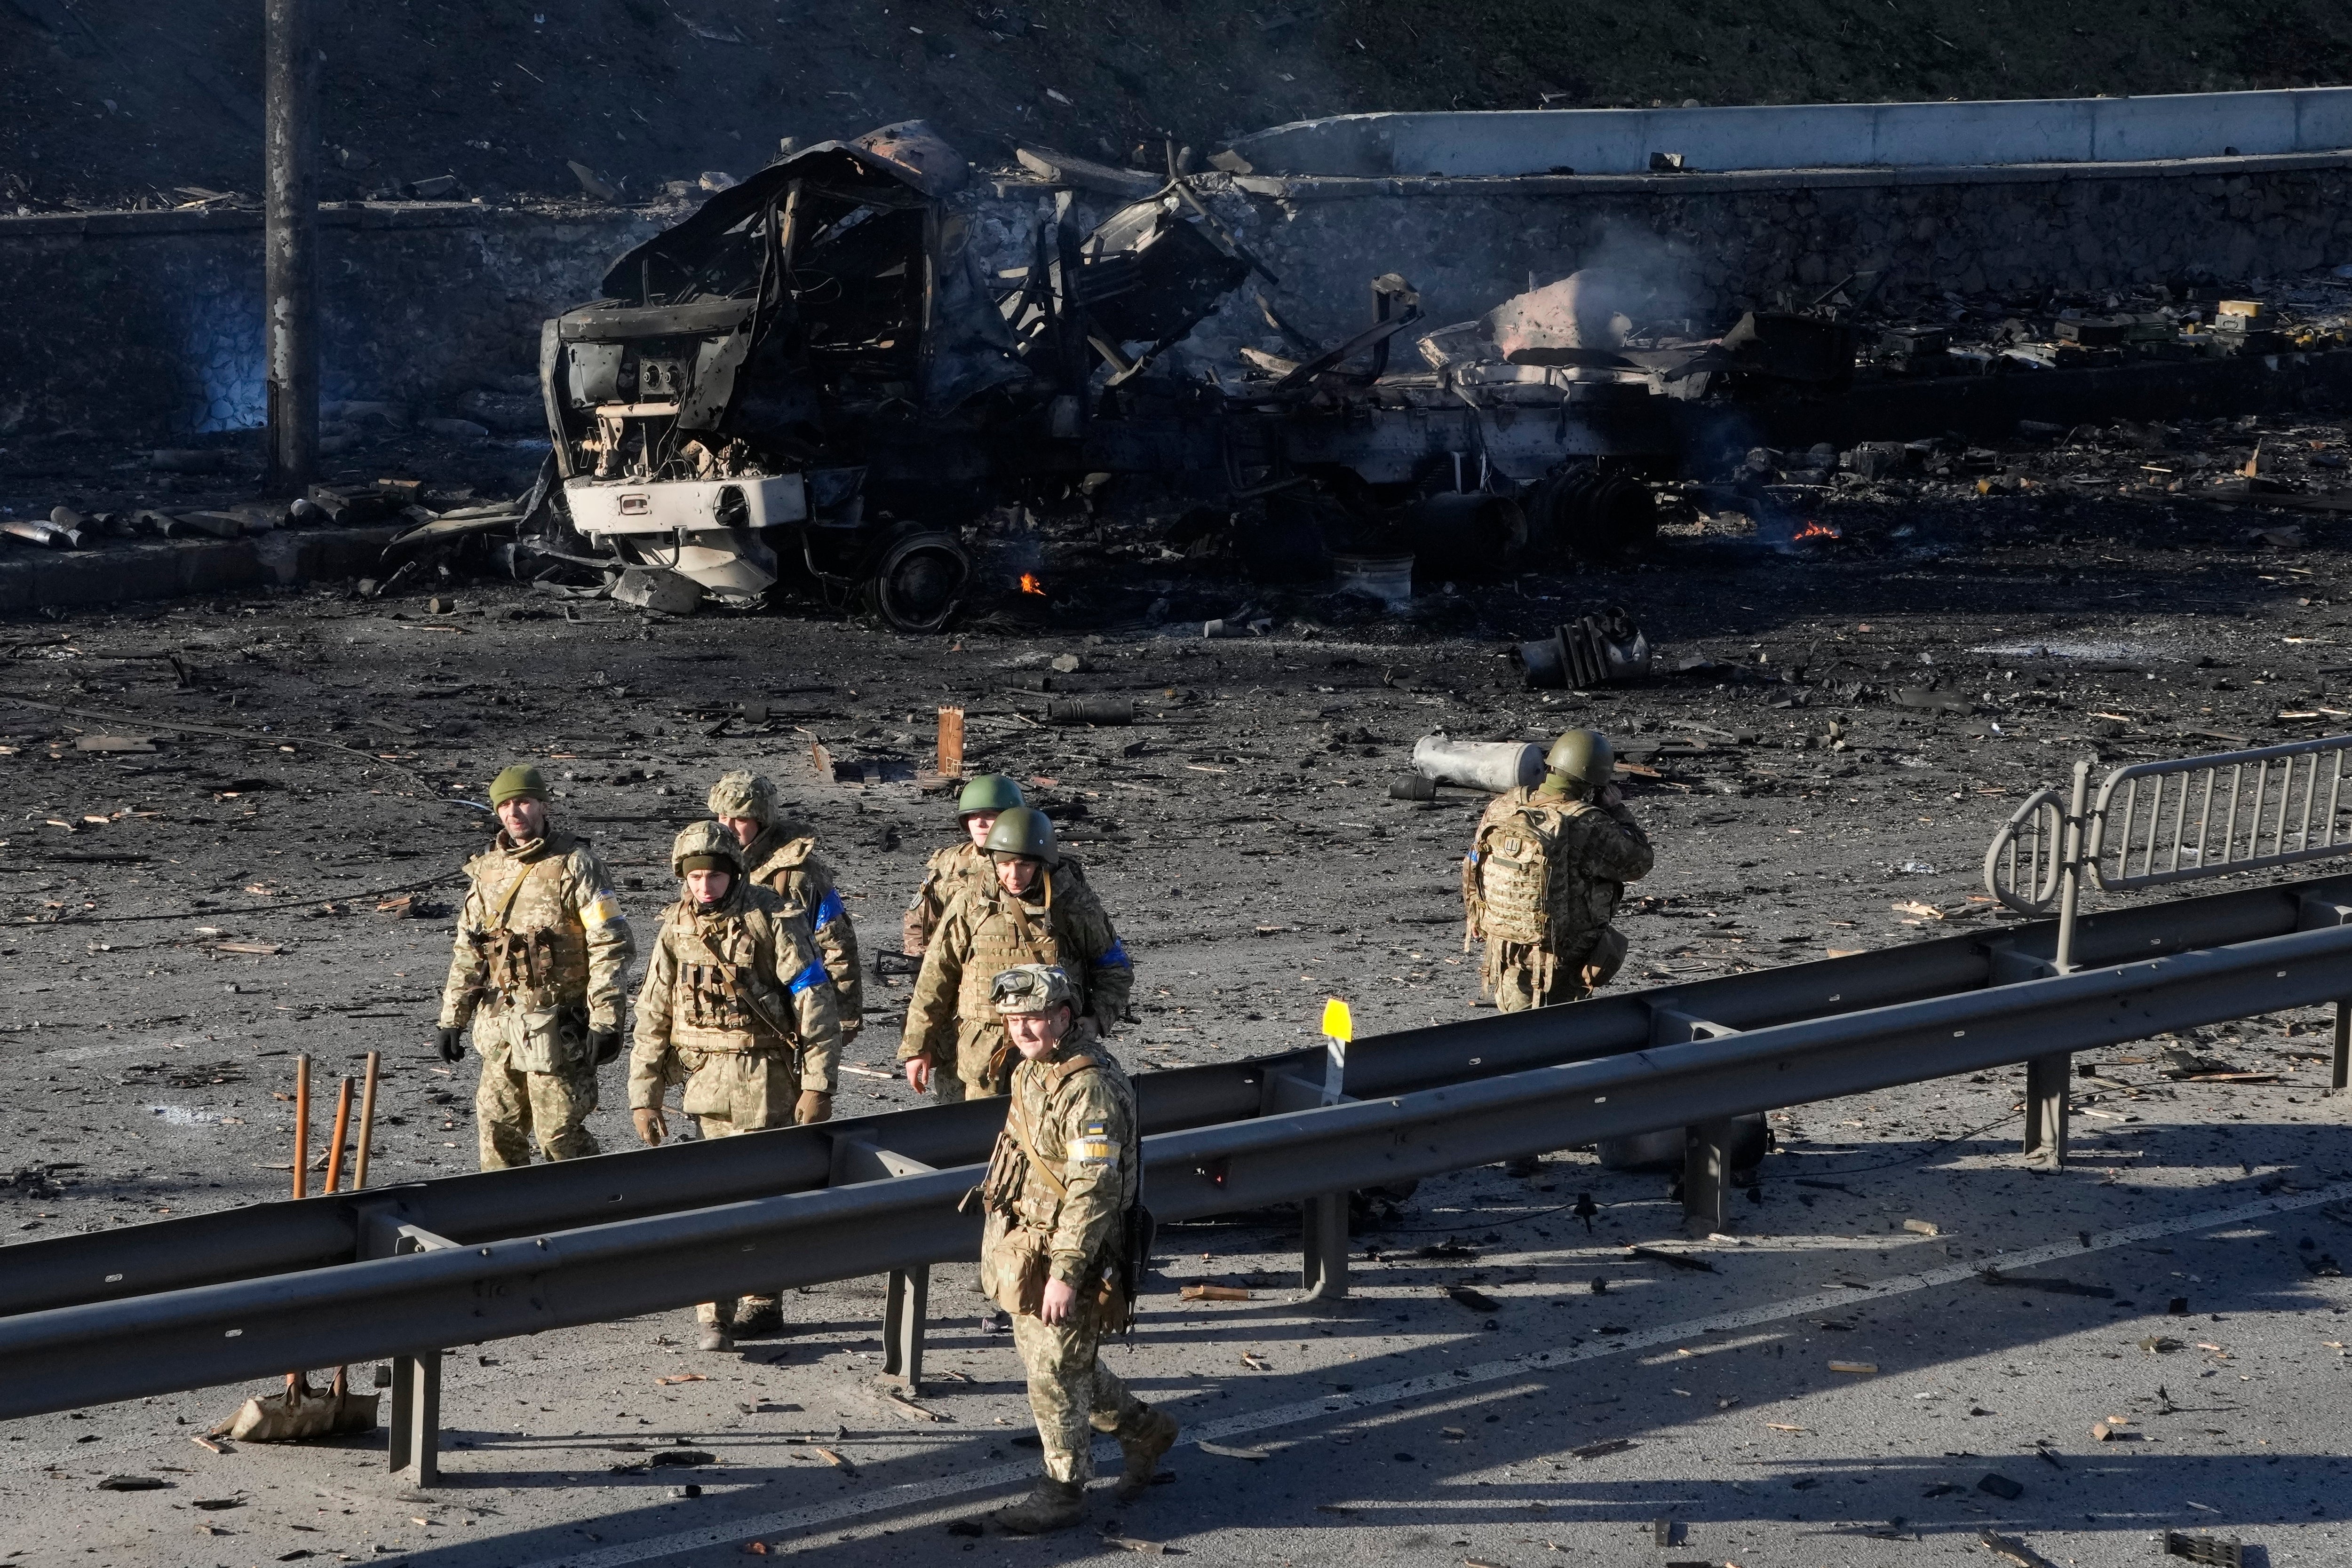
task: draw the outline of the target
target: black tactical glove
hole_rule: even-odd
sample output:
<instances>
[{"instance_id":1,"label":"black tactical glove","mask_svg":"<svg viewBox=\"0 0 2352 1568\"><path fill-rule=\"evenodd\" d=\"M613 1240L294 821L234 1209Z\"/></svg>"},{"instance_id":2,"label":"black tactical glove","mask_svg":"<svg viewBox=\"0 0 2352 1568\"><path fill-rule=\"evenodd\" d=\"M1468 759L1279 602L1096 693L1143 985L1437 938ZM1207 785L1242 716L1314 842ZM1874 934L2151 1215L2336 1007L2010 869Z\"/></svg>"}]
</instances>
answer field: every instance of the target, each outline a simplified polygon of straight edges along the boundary
<instances>
[{"instance_id":1,"label":"black tactical glove","mask_svg":"<svg viewBox=\"0 0 2352 1568\"><path fill-rule=\"evenodd\" d=\"M461 1061L464 1051L461 1030L457 1028L443 1028L438 1030L437 1048L440 1055L445 1061L451 1063Z\"/></svg>"},{"instance_id":2,"label":"black tactical glove","mask_svg":"<svg viewBox=\"0 0 2352 1568\"><path fill-rule=\"evenodd\" d=\"M595 1064L602 1066L614 1060L621 1053L623 1040L621 1031L616 1028L610 1030L592 1030L587 1036Z\"/></svg>"}]
</instances>

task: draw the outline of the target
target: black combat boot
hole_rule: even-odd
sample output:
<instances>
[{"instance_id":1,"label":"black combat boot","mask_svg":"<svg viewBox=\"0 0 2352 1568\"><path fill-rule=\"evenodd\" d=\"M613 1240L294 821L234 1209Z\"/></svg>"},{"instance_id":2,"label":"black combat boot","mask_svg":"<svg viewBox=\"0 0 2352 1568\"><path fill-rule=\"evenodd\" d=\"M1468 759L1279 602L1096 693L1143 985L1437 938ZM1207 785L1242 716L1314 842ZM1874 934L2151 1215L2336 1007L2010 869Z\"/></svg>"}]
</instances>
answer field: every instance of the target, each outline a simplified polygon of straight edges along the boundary
<instances>
[{"instance_id":1,"label":"black combat boot","mask_svg":"<svg viewBox=\"0 0 2352 1568\"><path fill-rule=\"evenodd\" d=\"M1084 1488L1082 1483L1059 1481L1042 1476L1032 1492L1020 1501L995 1511L992 1518L1007 1533L1032 1535L1061 1531L1081 1522L1085 1514Z\"/></svg>"},{"instance_id":2,"label":"black combat boot","mask_svg":"<svg viewBox=\"0 0 2352 1568\"><path fill-rule=\"evenodd\" d=\"M1144 1405L1138 1415L1122 1423L1117 1435L1125 1458L1125 1468L1114 1493L1121 1503L1133 1503L1150 1488L1159 1462L1173 1446L1180 1430L1178 1423L1164 1411Z\"/></svg>"}]
</instances>

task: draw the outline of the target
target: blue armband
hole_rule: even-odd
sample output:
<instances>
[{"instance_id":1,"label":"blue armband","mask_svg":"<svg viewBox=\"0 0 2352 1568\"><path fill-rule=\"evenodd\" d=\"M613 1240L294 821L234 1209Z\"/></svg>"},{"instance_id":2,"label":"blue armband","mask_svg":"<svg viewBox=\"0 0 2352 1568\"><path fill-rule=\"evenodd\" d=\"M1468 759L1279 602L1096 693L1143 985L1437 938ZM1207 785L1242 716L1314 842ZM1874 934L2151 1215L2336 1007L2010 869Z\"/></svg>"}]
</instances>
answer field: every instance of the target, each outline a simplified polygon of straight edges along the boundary
<instances>
[{"instance_id":1,"label":"blue armband","mask_svg":"<svg viewBox=\"0 0 2352 1568\"><path fill-rule=\"evenodd\" d=\"M1097 967L1132 967L1131 960L1124 946L1122 939L1115 938L1109 948L1095 961Z\"/></svg>"},{"instance_id":2,"label":"blue armband","mask_svg":"<svg viewBox=\"0 0 2352 1568\"><path fill-rule=\"evenodd\" d=\"M837 890L829 889L814 913L813 919L813 929L820 932L845 914L845 906Z\"/></svg>"},{"instance_id":3,"label":"blue armband","mask_svg":"<svg viewBox=\"0 0 2352 1568\"><path fill-rule=\"evenodd\" d=\"M820 959L813 962L791 982L788 989L796 996L816 986L830 984L830 977Z\"/></svg>"}]
</instances>

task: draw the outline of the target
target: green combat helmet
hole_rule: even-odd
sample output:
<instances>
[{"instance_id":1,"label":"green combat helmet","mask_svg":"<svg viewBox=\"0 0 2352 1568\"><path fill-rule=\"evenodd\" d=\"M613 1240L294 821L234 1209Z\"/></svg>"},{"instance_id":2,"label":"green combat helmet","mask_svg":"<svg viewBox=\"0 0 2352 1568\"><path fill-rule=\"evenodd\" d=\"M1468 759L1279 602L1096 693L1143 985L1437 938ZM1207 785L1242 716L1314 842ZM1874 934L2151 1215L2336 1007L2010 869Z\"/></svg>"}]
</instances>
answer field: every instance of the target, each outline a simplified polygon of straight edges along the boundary
<instances>
[{"instance_id":1,"label":"green combat helmet","mask_svg":"<svg viewBox=\"0 0 2352 1568\"><path fill-rule=\"evenodd\" d=\"M515 799L531 799L545 802L549 800L549 791L542 775L534 765L518 764L504 768L491 781L488 791L489 801L493 809Z\"/></svg>"},{"instance_id":2,"label":"green combat helmet","mask_svg":"<svg viewBox=\"0 0 2352 1568\"><path fill-rule=\"evenodd\" d=\"M1003 810L990 832L982 849L991 855L1009 855L1036 859L1052 868L1060 862L1051 820L1042 811L1024 805Z\"/></svg>"},{"instance_id":3,"label":"green combat helmet","mask_svg":"<svg viewBox=\"0 0 2352 1568\"><path fill-rule=\"evenodd\" d=\"M959 797L957 810L960 818L980 812L1000 812L1024 806L1025 801L1016 781L1004 774L986 773L974 776L965 784Z\"/></svg>"},{"instance_id":4,"label":"green combat helmet","mask_svg":"<svg viewBox=\"0 0 2352 1568\"><path fill-rule=\"evenodd\" d=\"M1544 759L1547 770L1597 789L1612 782L1614 765L1613 750L1606 737L1592 729L1580 728L1564 732L1554 743Z\"/></svg>"},{"instance_id":5,"label":"green combat helmet","mask_svg":"<svg viewBox=\"0 0 2352 1568\"><path fill-rule=\"evenodd\" d=\"M997 974L992 984L992 997L999 1015L1045 1013L1056 1005L1075 1008L1075 991L1065 970L1057 965L1021 965Z\"/></svg>"},{"instance_id":6,"label":"green combat helmet","mask_svg":"<svg viewBox=\"0 0 2352 1568\"><path fill-rule=\"evenodd\" d=\"M693 823L680 831L674 840L671 858L675 875L682 881L690 870L724 870L737 876L742 875L741 851L733 836L716 822L707 821Z\"/></svg>"},{"instance_id":7,"label":"green combat helmet","mask_svg":"<svg viewBox=\"0 0 2352 1568\"><path fill-rule=\"evenodd\" d=\"M737 768L721 776L709 791L707 805L714 817L748 819L765 828L774 824L778 806L773 783L765 776Z\"/></svg>"}]
</instances>

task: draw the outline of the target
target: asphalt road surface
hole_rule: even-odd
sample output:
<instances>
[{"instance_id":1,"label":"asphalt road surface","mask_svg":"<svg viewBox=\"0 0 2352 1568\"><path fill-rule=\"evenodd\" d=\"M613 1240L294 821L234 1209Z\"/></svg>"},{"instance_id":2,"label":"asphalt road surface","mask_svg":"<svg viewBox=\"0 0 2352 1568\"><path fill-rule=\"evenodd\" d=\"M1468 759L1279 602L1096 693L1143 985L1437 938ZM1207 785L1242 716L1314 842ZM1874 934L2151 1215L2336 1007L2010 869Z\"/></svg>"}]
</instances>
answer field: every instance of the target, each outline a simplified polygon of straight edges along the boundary
<instances>
[{"instance_id":1,"label":"asphalt road surface","mask_svg":"<svg viewBox=\"0 0 2352 1568\"><path fill-rule=\"evenodd\" d=\"M761 767L815 822L870 952L889 947L924 855L953 833L950 801L919 787L937 705L967 706L971 765L1011 770L1055 812L1139 961L1138 1017L1116 1042L1132 1068L1229 1059L1308 1041L1325 996L1348 998L1364 1031L1475 1016L1475 957L1460 952L1454 862L1483 798L1387 799L1418 735L1540 738L1592 722L1647 758L1629 793L1661 852L1625 916L1633 987L1996 925L1974 882L1987 836L2075 756L2181 756L2342 728L2340 551L2249 544L2230 519L2160 518L2090 537L2021 506L1925 543L1780 557L1700 534L1672 544L1663 567L1504 590L1519 631L1610 600L1630 603L1662 648L1654 682L1591 695L1525 691L1492 611L1452 636L1412 618L1345 628L1283 618L1262 638L1206 642L1171 626L995 627L917 641L828 620L707 616L679 622L462 586L449 612L315 592L0 626L3 703L0 933L0 1238L13 1243L276 1197L287 1187L293 1052L310 1052L325 1099L369 1049L385 1053L376 1181L472 1169L471 1063L452 1073L429 1051L460 861L486 834L473 800L500 764L531 757L551 770L556 818L593 836L642 936L667 896L667 844L725 767ZM929 1421L877 1400L879 1281L788 1295L784 1335L700 1356L684 1312L448 1354L443 1488L413 1496L385 1477L382 1438L214 1453L191 1442L258 1385L0 1424L0 1563L621 1564L824 1551L842 1562L1048 1563L1122 1552L1104 1532L1215 1562L1829 1564L1983 1561L1988 1529L2066 1565L2157 1562L2166 1529L2242 1538L2281 1563L2343 1561L2342 1422L2352 1177L2325 1075L2326 1015L2306 1010L2100 1054L2102 1083L2078 1085L2075 1164L2050 1176L2018 1168L2018 1071L1794 1108L1727 1236L1686 1238L1667 1182L1563 1150L1530 1180L1487 1168L1434 1181L1358 1233L1347 1301L1297 1306L1295 1217L1258 1214L1165 1232L1160 1289L1111 1364L1186 1424L1165 1484L1127 1510L1098 1494L1086 1531L1034 1542L950 1532L1019 1489L1035 1462L1010 1336L986 1333L967 1270L934 1279ZM888 1070L907 981L877 985L842 1090L845 1113L911 1103ZM1045 704L1066 692L1135 697L1150 722L1090 730L1052 726ZM2275 1082L2174 1082L2156 1044L2187 1044ZM614 1158L628 1146L617 1063L593 1124ZM1181 1303L1174 1288L1200 1279L1251 1289L1248 1302ZM1633 1242L1695 1254L1707 1271L1628 1254ZM872 783L819 775L813 742ZM151 1492L96 1490L130 1473L167 1481ZM1927 682L1958 706L1904 706ZM81 750L96 736L155 749Z\"/></svg>"}]
</instances>

